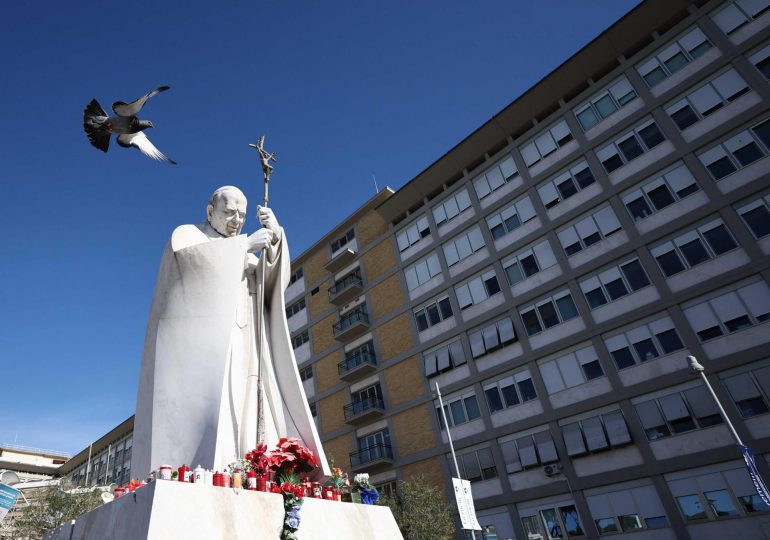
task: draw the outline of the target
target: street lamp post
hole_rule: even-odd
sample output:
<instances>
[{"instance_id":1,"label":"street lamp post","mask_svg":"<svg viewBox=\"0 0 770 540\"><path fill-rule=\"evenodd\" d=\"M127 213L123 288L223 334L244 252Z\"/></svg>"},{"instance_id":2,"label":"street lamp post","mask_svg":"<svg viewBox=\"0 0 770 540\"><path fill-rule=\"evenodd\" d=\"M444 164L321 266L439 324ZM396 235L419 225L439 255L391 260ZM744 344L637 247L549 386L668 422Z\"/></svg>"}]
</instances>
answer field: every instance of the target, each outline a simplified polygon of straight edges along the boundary
<instances>
[{"instance_id":1,"label":"street lamp post","mask_svg":"<svg viewBox=\"0 0 770 540\"><path fill-rule=\"evenodd\" d=\"M770 504L770 492L762 479L756 466L755 458L753 452L742 441L725 411L713 388L704 373L704 367L697 360L694 356L690 355L687 358L689 372L694 375L699 374L717 405L722 417L729 428L737 444L746 464L749 474L758 494L765 504Z\"/></svg>"},{"instance_id":2,"label":"street lamp post","mask_svg":"<svg viewBox=\"0 0 770 540\"><path fill-rule=\"evenodd\" d=\"M698 374L702 379L707 389L708 389L717 405L722 417L725 421L737 443L739 445L743 446L743 442L732 424L714 390L704 373L704 367L697 361L696 357L689 355L687 358L689 372L694 375Z\"/></svg>"}]
</instances>

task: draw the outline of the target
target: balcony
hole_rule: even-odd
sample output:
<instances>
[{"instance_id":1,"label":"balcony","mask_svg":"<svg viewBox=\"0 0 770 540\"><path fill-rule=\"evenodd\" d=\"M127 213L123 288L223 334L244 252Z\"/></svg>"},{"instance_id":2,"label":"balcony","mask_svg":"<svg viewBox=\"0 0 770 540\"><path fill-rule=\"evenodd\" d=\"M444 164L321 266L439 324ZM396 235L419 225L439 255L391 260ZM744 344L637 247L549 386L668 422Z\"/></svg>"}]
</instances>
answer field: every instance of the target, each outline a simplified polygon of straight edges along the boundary
<instances>
[{"instance_id":1,"label":"balcony","mask_svg":"<svg viewBox=\"0 0 770 540\"><path fill-rule=\"evenodd\" d=\"M377 363L375 355L369 351L359 349L348 355L342 362L338 363L338 370L340 379L347 382L351 382L360 379L376 370Z\"/></svg>"},{"instance_id":2,"label":"balcony","mask_svg":"<svg viewBox=\"0 0 770 540\"><path fill-rule=\"evenodd\" d=\"M368 314L362 309L357 309L341 317L340 321L333 325L333 332L334 336L338 341L347 342L364 334L370 327Z\"/></svg>"},{"instance_id":3,"label":"balcony","mask_svg":"<svg viewBox=\"0 0 770 540\"><path fill-rule=\"evenodd\" d=\"M391 446L389 444L379 443L350 454L351 472L373 471L384 470L393 464L393 455Z\"/></svg>"},{"instance_id":4,"label":"balcony","mask_svg":"<svg viewBox=\"0 0 770 540\"><path fill-rule=\"evenodd\" d=\"M361 277L356 274L350 274L338 282L328 289L329 300L333 305L340 306L352 300L358 296L363 292L363 283Z\"/></svg>"},{"instance_id":5,"label":"balcony","mask_svg":"<svg viewBox=\"0 0 770 540\"><path fill-rule=\"evenodd\" d=\"M345 420L348 424L355 425L376 419L383 416L385 410L384 399L377 397L370 397L350 404L343 407Z\"/></svg>"},{"instance_id":6,"label":"balcony","mask_svg":"<svg viewBox=\"0 0 770 540\"><path fill-rule=\"evenodd\" d=\"M338 272L346 266L352 263L357 257L358 253L352 249L346 248L331 256L333 257L323 266L326 270L332 273Z\"/></svg>"}]
</instances>

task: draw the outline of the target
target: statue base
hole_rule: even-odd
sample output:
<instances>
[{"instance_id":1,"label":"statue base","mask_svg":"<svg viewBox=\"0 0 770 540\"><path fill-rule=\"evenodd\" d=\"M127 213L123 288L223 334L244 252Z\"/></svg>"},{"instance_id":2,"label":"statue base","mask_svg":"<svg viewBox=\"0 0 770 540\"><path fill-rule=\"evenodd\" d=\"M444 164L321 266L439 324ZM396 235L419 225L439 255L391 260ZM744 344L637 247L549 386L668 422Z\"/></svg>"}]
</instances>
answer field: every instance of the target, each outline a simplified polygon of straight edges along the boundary
<instances>
[{"instance_id":1,"label":"statue base","mask_svg":"<svg viewBox=\"0 0 770 540\"><path fill-rule=\"evenodd\" d=\"M71 524L64 525L45 535L44 540L164 540L176 538L188 540L252 540L256 539L278 540L284 519L283 496L278 494L197 485L171 481L156 481L81 516ZM301 524L296 534L299 540L358 540L362 539L385 540L403 539L391 512L387 507L330 501L305 497L301 512Z\"/></svg>"}]
</instances>

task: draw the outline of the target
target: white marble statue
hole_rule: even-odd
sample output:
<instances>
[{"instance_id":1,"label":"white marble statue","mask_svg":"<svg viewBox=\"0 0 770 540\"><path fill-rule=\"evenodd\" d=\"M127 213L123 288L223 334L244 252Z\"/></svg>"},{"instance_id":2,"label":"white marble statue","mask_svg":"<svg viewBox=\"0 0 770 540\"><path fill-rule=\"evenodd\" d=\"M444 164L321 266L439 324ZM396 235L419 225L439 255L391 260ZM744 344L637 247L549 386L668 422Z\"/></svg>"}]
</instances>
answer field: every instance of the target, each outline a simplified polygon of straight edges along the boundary
<instances>
[{"instance_id":1,"label":"white marble statue","mask_svg":"<svg viewBox=\"0 0 770 540\"><path fill-rule=\"evenodd\" d=\"M149 319L142 362L136 410L131 476L142 478L165 463L175 467L184 464L219 470L257 446L257 386L248 384L250 374L258 373L255 367L261 361L265 392L264 403L265 444L272 449L280 437L297 437L314 452L321 466L318 474L330 475L328 466L296 366L285 313L284 292L290 277L290 260L286 237L270 208L258 207L258 218L263 227L249 236L240 234L245 220L247 201L240 189L228 185L213 192L207 210L207 221L197 225L181 225L173 233L163 255ZM257 352L257 299L261 265L266 263L264 335L267 343L262 358ZM259 258L253 253L263 250Z\"/></svg>"}]
</instances>

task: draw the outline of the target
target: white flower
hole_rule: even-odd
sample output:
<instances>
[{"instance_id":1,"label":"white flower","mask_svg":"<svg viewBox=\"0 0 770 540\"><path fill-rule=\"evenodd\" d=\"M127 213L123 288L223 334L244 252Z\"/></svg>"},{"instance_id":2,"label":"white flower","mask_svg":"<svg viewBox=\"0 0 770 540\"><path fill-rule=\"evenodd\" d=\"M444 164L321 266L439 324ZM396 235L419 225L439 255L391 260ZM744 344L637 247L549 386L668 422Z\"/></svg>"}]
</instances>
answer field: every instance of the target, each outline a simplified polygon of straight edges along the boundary
<instances>
[{"instance_id":1,"label":"white flower","mask_svg":"<svg viewBox=\"0 0 770 540\"><path fill-rule=\"evenodd\" d=\"M365 473L360 473L356 475L355 474L354 480L357 484L362 485L367 485L369 482L369 474Z\"/></svg>"}]
</instances>

